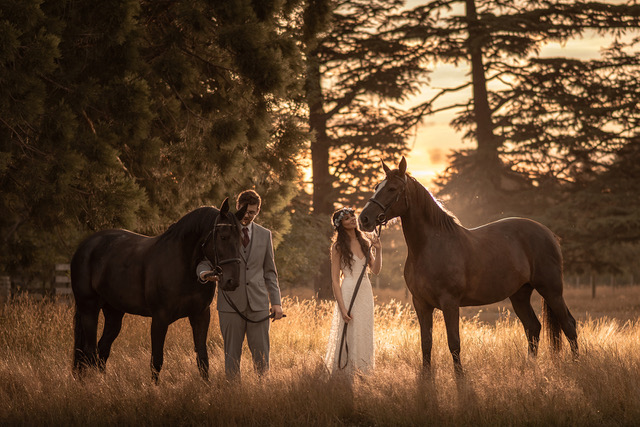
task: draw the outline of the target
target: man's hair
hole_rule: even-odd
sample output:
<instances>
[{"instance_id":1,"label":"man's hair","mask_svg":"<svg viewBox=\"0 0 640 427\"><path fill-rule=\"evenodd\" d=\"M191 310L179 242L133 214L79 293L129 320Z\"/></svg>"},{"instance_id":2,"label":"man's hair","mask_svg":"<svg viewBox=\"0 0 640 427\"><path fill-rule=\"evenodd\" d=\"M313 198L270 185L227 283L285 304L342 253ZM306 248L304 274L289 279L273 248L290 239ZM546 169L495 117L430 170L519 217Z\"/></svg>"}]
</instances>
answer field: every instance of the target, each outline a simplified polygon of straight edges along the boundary
<instances>
[{"instance_id":1,"label":"man's hair","mask_svg":"<svg viewBox=\"0 0 640 427\"><path fill-rule=\"evenodd\" d=\"M245 190L238 195L237 202L237 207L241 208L242 206L256 204L260 210L261 203L261 199L257 192L253 190Z\"/></svg>"}]
</instances>

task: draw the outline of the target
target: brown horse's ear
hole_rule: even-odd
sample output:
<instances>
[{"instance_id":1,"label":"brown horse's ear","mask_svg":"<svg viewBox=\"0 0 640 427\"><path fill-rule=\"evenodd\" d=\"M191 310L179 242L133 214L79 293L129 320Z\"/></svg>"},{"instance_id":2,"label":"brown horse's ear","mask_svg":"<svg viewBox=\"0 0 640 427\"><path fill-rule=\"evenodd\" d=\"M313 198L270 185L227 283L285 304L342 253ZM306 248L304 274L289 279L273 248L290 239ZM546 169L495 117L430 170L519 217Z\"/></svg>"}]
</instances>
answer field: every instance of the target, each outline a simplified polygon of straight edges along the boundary
<instances>
[{"instance_id":1,"label":"brown horse's ear","mask_svg":"<svg viewBox=\"0 0 640 427\"><path fill-rule=\"evenodd\" d=\"M229 211L229 207L228 196L223 202L220 209L220 214L222 215L226 215Z\"/></svg>"},{"instance_id":2,"label":"brown horse's ear","mask_svg":"<svg viewBox=\"0 0 640 427\"><path fill-rule=\"evenodd\" d=\"M239 221L243 219L245 215L248 205L246 202L236 213L235 215L236 217Z\"/></svg>"},{"instance_id":3,"label":"brown horse's ear","mask_svg":"<svg viewBox=\"0 0 640 427\"><path fill-rule=\"evenodd\" d=\"M383 169L386 175L389 175L390 171L389 167L383 162L385 161L381 161Z\"/></svg>"},{"instance_id":4,"label":"brown horse's ear","mask_svg":"<svg viewBox=\"0 0 640 427\"><path fill-rule=\"evenodd\" d=\"M405 157L403 156L401 160L398 168L401 175L403 175L406 173L407 163Z\"/></svg>"}]
</instances>

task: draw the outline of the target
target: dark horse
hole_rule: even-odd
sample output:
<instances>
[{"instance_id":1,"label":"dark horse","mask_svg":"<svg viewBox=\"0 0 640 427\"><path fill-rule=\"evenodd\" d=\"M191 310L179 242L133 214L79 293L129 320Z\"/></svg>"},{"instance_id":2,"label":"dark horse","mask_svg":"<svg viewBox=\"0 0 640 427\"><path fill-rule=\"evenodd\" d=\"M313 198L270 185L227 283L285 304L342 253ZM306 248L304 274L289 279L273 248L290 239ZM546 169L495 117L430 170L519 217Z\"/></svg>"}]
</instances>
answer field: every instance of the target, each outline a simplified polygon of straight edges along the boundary
<instances>
[{"instance_id":1,"label":"dark horse","mask_svg":"<svg viewBox=\"0 0 640 427\"><path fill-rule=\"evenodd\" d=\"M238 286L240 262L239 256L240 220L244 215L245 206L235 214L230 213L227 198L219 210L211 207L201 207L189 213L168 228L166 232L156 237L149 237L124 230L105 230L92 235L80 244L71 261L71 278L76 310L74 321L74 371L78 373L91 366L104 370L113 342L120 333L124 313L151 317L151 335L152 351L151 364L152 376L156 383L163 363L163 348L168 326L179 318L188 317L192 328L198 367L203 378L207 379L209 364L206 342L210 318L210 307L215 291L215 282L199 283L196 274L196 264L206 256L215 266L221 288L234 289ZM104 314L104 328L100 341L96 344L99 310Z\"/></svg>"},{"instance_id":2,"label":"dark horse","mask_svg":"<svg viewBox=\"0 0 640 427\"><path fill-rule=\"evenodd\" d=\"M435 308L442 310L445 323L449 347L457 374L462 372L460 356L459 313L460 306L475 306L493 303L509 298L516 314L523 324L528 341L528 349L531 356L537 353L541 325L530 303L531 294L534 289L544 298L543 312L554 350L559 351L561 342L560 331L564 331L574 353L578 351L576 324L563 299L563 275L561 250L556 236L540 223L525 218L508 218L472 229L463 228L455 217L446 212L423 186L406 173L406 161L403 157L397 170L391 170L383 164L386 177L376 188L375 193L359 216L360 227L367 232L394 217L400 217L408 251L404 274L407 286L411 293L421 329L423 367L428 371L431 361L433 313Z\"/></svg>"}]
</instances>

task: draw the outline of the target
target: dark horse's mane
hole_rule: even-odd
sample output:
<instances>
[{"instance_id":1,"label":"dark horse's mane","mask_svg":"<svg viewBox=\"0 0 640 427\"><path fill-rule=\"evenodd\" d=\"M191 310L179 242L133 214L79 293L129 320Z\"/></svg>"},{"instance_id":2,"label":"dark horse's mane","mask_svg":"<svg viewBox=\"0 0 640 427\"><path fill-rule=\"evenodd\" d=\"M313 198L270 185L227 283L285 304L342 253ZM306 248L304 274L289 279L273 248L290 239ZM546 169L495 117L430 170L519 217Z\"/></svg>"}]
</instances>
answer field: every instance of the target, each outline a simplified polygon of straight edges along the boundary
<instances>
[{"instance_id":1,"label":"dark horse's mane","mask_svg":"<svg viewBox=\"0 0 640 427\"><path fill-rule=\"evenodd\" d=\"M219 210L212 207L208 207L204 206L196 209L184 215L181 219L174 223L161 235L158 237L160 242L173 239L183 239L191 234L202 235L205 231L207 232L212 229Z\"/></svg>"},{"instance_id":2,"label":"dark horse's mane","mask_svg":"<svg viewBox=\"0 0 640 427\"><path fill-rule=\"evenodd\" d=\"M421 184L413 177L406 173L408 179L407 186L408 196L412 198L412 202L415 203L414 208L419 212L424 213L427 220L431 225L439 229L452 231L462 226L459 221L454 215L444 208L438 200Z\"/></svg>"}]
</instances>

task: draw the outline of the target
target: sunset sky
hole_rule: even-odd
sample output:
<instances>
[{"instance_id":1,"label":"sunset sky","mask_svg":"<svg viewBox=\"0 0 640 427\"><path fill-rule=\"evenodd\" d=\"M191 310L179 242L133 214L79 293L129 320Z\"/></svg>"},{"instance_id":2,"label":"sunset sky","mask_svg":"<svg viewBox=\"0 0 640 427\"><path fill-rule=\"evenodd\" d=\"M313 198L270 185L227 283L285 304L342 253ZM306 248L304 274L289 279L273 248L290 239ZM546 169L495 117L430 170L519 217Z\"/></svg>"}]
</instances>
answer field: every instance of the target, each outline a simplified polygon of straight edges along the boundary
<instances>
[{"instance_id":1,"label":"sunset sky","mask_svg":"<svg viewBox=\"0 0 640 427\"><path fill-rule=\"evenodd\" d=\"M449 125L455 114L452 110L428 117L420 127L415 138L409 144L412 148L407 158L409 171L424 185L429 187L433 178L444 171L447 165L447 156L453 149L468 148L476 148L472 143L461 141L462 135L455 132ZM564 56L584 59L599 57L600 48L608 46L611 40L591 32L581 39L572 40L563 46L558 43L550 43L543 47L541 55L547 57ZM461 84L469 70L465 67L439 64L435 68L431 76L431 85L436 88L453 87ZM447 104L453 100L466 101L470 96L470 90L445 99ZM420 102L418 97L415 104Z\"/></svg>"}]
</instances>

